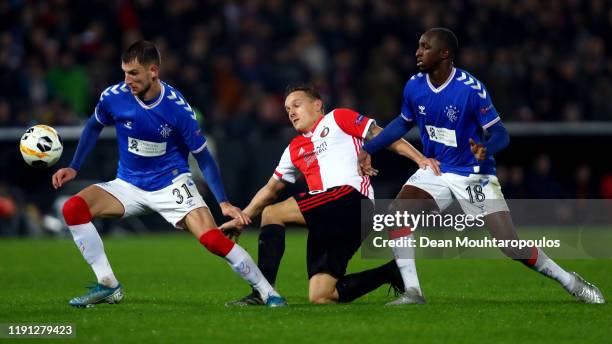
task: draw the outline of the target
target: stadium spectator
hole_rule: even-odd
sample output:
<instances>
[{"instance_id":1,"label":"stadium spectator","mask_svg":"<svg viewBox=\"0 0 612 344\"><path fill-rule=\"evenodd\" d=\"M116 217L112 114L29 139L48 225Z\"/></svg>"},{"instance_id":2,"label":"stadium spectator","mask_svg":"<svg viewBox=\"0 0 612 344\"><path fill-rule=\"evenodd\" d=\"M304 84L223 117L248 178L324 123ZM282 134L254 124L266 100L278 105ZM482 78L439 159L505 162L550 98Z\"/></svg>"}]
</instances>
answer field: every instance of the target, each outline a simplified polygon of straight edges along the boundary
<instances>
[{"instance_id":1,"label":"stadium spectator","mask_svg":"<svg viewBox=\"0 0 612 344\"><path fill-rule=\"evenodd\" d=\"M545 154L541 154L535 159L533 168L526 179L529 193L529 198L562 198L566 196L567 192L563 188L555 175L553 174L551 164L551 159L549 155Z\"/></svg>"},{"instance_id":2,"label":"stadium spectator","mask_svg":"<svg viewBox=\"0 0 612 344\"><path fill-rule=\"evenodd\" d=\"M573 181L571 198L580 199L590 199L597 198L597 192L591 176L592 174L592 170L588 164L580 164L575 170L574 181Z\"/></svg>"},{"instance_id":3,"label":"stadium spectator","mask_svg":"<svg viewBox=\"0 0 612 344\"><path fill-rule=\"evenodd\" d=\"M458 62L480 76L497 96L497 105L508 120L576 120L575 107L580 110L580 120L611 120L612 111L609 99L612 94L611 68L612 50L607 46L612 35L612 25L601 2L560 1L555 3L523 1L456 2L450 5L442 1L425 2L419 1L409 3L368 1L343 3L274 1L246 3L122 1L110 5L102 0L85 2L10 2L0 7L0 15L11 20L3 21L0 42L0 87L13 106L24 104L26 113L33 113L32 104L45 103L57 98L65 100L75 114L83 114L93 106L102 87L116 79L117 75L112 69L122 47L140 37L167 41L166 45L159 45L162 52L177 51L177 58L188 63L191 72L177 75L174 85L193 84L197 74L204 76L199 83L210 91L229 82L230 88L222 93L223 115L219 120L235 117L232 111L243 111L231 106L232 95L243 85L254 83L261 84L266 94L281 97L284 85L300 80L322 79L330 85L344 84L326 100L335 104L346 94L354 94L360 108L392 109L398 99L391 94L384 97L384 90L398 89L388 85L390 75L411 75L414 61L395 59L416 47L415 37L426 27L444 25L456 28L466 43ZM188 95L201 108L212 108L213 97ZM374 82L357 82L365 70L382 79ZM334 68L340 55L346 70L337 76ZM364 98L377 84L382 95ZM165 23L163 30L146 19L153 17ZM81 16L85 8L97 15L94 19ZM380 118L391 119L394 114L383 110ZM458 25L461 18L471 17L469 25ZM4 126L16 124L12 118L0 124ZM252 103L248 112L252 115L257 105ZM19 80L19 87L14 87L14 80ZM188 92L198 92L196 86Z\"/></svg>"}]
</instances>

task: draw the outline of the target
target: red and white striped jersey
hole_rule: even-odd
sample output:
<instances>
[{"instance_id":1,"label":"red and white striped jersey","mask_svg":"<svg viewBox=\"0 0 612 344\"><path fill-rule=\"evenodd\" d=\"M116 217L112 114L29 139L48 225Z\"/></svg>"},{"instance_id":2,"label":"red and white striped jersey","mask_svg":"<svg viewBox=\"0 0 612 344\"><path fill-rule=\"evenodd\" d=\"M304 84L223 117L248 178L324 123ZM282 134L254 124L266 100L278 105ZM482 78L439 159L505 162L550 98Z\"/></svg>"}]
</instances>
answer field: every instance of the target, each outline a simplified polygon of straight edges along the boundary
<instances>
[{"instance_id":1,"label":"red and white striped jersey","mask_svg":"<svg viewBox=\"0 0 612 344\"><path fill-rule=\"evenodd\" d=\"M358 154L363 144L363 140L370 126L375 121L352 110L340 108L332 111L319 119L311 132L296 136L286 148L274 173L276 179L294 183L298 177L300 173L304 175L310 191L327 189L335 186L348 185L353 187L365 196L374 199L374 194L369 177L361 177L358 172Z\"/></svg>"}]
</instances>

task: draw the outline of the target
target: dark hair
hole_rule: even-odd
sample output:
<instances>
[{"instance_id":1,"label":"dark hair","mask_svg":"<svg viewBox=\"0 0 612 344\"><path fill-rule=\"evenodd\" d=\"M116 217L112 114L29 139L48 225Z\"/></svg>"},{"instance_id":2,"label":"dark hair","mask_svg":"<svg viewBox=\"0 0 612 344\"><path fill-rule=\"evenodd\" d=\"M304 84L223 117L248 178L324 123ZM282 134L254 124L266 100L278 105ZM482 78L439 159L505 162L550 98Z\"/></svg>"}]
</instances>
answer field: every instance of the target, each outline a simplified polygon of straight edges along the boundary
<instances>
[{"instance_id":1,"label":"dark hair","mask_svg":"<svg viewBox=\"0 0 612 344\"><path fill-rule=\"evenodd\" d=\"M301 91L302 91L307 94L310 98L317 100L322 100L321 96L318 91L315 90L314 87L307 85L291 85L286 88L285 93L285 97L294 92Z\"/></svg>"},{"instance_id":2,"label":"dark hair","mask_svg":"<svg viewBox=\"0 0 612 344\"><path fill-rule=\"evenodd\" d=\"M285 95L284 93L285 98L290 94L294 92L301 91L305 93L306 95L312 99L316 100L320 100L322 101L322 98L319 92L313 87L309 85L305 85L301 84L303 85L289 85L285 90ZM321 112L325 113L324 112L324 104L322 103L321 108Z\"/></svg>"},{"instance_id":3,"label":"dark hair","mask_svg":"<svg viewBox=\"0 0 612 344\"><path fill-rule=\"evenodd\" d=\"M452 59L455 57L458 50L458 40L456 36L453 31L447 28L441 27L438 27L427 30L436 34L438 38L442 41L446 48L448 48Z\"/></svg>"},{"instance_id":4,"label":"dark hair","mask_svg":"<svg viewBox=\"0 0 612 344\"><path fill-rule=\"evenodd\" d=\"M127 63L131 62L135 60L142 65L146 65L155 64L159 66L161 63L161 57L159 52L155 45L149 41L141 40L136 42L135 42L128 47L126 51L124 51L121 57L122 62Z\"/></svg>"}]
</instances>

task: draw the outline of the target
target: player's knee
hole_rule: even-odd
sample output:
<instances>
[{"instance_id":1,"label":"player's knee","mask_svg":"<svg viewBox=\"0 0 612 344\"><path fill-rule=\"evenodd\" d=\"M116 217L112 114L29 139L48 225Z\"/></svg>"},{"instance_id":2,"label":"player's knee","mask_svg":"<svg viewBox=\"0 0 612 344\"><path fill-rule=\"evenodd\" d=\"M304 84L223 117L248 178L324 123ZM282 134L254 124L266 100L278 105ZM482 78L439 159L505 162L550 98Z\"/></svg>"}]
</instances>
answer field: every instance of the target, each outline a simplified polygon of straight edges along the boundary
<instances>
[{"instance_id":1,"label":"player's knee","mask_svg":"<svg viewBox=\"0 0 612 344\"><path fill-rule=\"evenodd\" d=\"M335 286L336 282L332 282L331 280L327 280L325 275L321 276L314 275L316 280L311 280L309 287L309 302L315 304L323 304L338 303L338 297Z\"/></svg>"},{"instance_id":2,"label":"player's knee","mask_svg":"<svg viewBox=\"0 0 612 344\"><path fill-rule=\"evenodd\" d=\"M314 294L310 294L309 297L309 302L313 304L330 304L338 302L336 301L338 300L334 300L333 295L329 294L321 293L316 293Z\"/></svg>"},{"instance_id":3,"label":"player's knee","mask_svg":"<svg viewBox=\"0 0 612 344\"><path fill-rule=\"evenodd\" d=\"M62 211L66 223L70 226L74 225L78 225L87 223L91 221L92 217L89 207L87 203L81 196L75 195L65 202Z\"/></svg>"},{"instance_id":4,"label":"player's knee","mask_svg":"<svg viewBox=\"0 0 612 344\"><path fill-rule=\"evenodd\" d=\"M266 206L262 212L262 217L261 219L262 225L271 224L277 224L284 225L284 223L281 212L278 212L279 208L272 205L270 206Z\"/></svg>"}]
</instances>

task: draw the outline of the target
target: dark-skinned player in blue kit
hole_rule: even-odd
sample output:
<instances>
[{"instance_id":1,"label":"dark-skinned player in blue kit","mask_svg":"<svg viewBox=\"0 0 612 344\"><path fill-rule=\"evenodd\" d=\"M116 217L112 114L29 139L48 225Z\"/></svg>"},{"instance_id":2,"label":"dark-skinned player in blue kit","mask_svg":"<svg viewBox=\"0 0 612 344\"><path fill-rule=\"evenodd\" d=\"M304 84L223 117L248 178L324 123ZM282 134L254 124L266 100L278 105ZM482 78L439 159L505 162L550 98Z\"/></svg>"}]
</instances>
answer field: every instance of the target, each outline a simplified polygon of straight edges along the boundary
<instances>
[{"instance_id":1,"label":"dark-skinned player in blue kit","mask_svg":"<svg viewBox=\"0 0 612 344\"><path fill-rule=\"evenodd\" d=\"M408 80L404 88L401 114L388 125L380 134L364 145L359 157L361 174L373 176L379 172L371 166L371 155L388 146L404 135L414 126L418 126L423 147L423 154L440 162L441 175L437 175L429 169L419 169L407 181L397 196L397 200L419 200L419 202L403 202L425 208L427 202L434 209L404 209L416 213L425 210L444 211L455 198L466 214L484 215L485 226L496 240L519 240L515 229L496 174L494 155L509 144L509 135L500 118L484 85L467 71L455 67L454 60L458 50L458 41L454 33L446 28L433 28L421 35L415 55L419 72ZM594 286L574 272L567 272L558 265L536 246L521 248L515 247L500 247L505 255L560 283L564 289L580 301L588 303L605 303L602 293ZM397 261L405 283L405 293L389 305L412 304L416 298L422 297L414 260L414 248L406 246ZM408 230L406 236L413 235Z\"/></svg>"}]
</instances>

